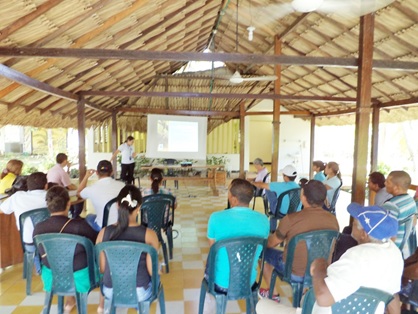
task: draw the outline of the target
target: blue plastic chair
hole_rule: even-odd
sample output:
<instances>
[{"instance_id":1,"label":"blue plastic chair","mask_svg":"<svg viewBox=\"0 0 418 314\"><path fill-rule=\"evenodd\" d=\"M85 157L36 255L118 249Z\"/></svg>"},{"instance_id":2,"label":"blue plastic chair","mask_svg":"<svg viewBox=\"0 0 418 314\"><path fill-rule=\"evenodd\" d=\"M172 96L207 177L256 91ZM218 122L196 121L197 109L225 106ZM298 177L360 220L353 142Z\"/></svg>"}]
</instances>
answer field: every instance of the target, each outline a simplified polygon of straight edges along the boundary
<instances>
[{"instance_id":1,"label":"blue plastic chair","mask_svg":"<svg viewBox=\"0 0 418 314\"><path fill-rule=\"evenodd\" d=\"M111 300L105 298L105 313L109 313L114 314L117 307L122 307L137 308L140 313L149 313L151 303L158 298L161 314L165 314L165 306L164 291L158 272L158 253L152 246L142 243L127 241L110 241L100 243L96 245L96 259L98 262L101 252L104 252L110 271L113 289L113 296ZM141 254L150 254L152 262L152 275L151 279L152 287L152 294L149 299L138 303L136 288L137 269Z\"/></svg>"},{"instance_id":2,"label":"blue plastic chair","mask_svg":"<svg viewBox=\"0 0 418 314\"><path fill-rule=\"evenodd\" d=\"M390 303L394 296L392 295L380 290L371 288L360 287L358 290L346 298L332 305L332 313L363 313L375 313L376 309L381 301L387 306ZM314 289L309 289L305 296L302 308L302 314L311 314L314 304L316 300L315 298Z\"/></svg>"},{"instance_id":3,"label":"blue plastic chair","mask_svg":"<svg viewBox=\"0 0 418 314\"><path fill-rule=\"evenodd\" d=\"M171 200L167 199L157 199L147 200L147 196L141 206L141 224L145 224L142 222L146 221L146 226L151 229L155 231L157 235L163 251L164 259L166 266L166 273L169 273L169 261L167 251L167 246L162 236L161 229L164 229L167 225L169 216L165 217L165 213L167 209L171 207Z\"/></svg>"},{"instance_id":4,"label":"blue plastic chair","mask_svg":"<svg viewBox=\"0 0 418 314\"><path fill-rule=\"evenodd\" d=\"M324 208L330 212L335 215L336 211L336 205L340 192L341 188L343 184L342 179L340 185L335 191L332 199L331 202L330 206L328 207L324 205Z\"/></svg>"},{"instance_id":5,"label":"blue plastic chair","mask_svg":"<svg viewBox=\"0 0 418 314\"><path fill-rule=\"evenodd\" d=\"M116 203L117 199L116 197L107 202L104 208L102 224L102 228L106 227L108 224L108 222L110 210L113 204Z\"/></svg>"},{"instance_id":6,"label":"blue plastic chair","mask_svg":"<svg viewBox=\"0 0 418 314\"><path fill-rule=\"evenodd\" d=\"M287 282L291 285L293 293L293 307L299 307L304 289L312 286L312 278L310 272L310 266L313 261L318 258L323 258L328 259L332 253L336 239L338 238L339 232L334 230L319 230L298 234L292 238L287 246L287 252L285 264L285 269L283 274L274 269L271 277L271 281L269 293L269 297L272 297L277 276L283 281ZM307 263L303 282L296 282L291 279L292 271L292 266L297 245L300 242L305 242L307 251Z\"/></svg>"},{"instance_id":7,"label":"blue plastic chair","mask_svg":"<svg viewBox=\"0 0 418 314\"><path fill-rule=\"evenodd\" d=\"M212 294L216 300L217 314L223 314L226 310L226 305L228 300L246 299L246 305L247 313L255 313L255 307L258 300L258 291L262 278L264 259L264 250L267 243L266 239L258 237L240 237L217 241L211 246L208 258L207 277L202 280L199 305L199 314L203 313L206 292ZM226 293L218 292L215 286L215 280L216 258L220 250L226 250L229 260L230 273L229 278L229 285ZM252 283L251 278L253 267L261 257L261 268L258 281Z\"/></svg>"},{"instance_id":8,"label":"blue plastic chair","mask_svg":"<svg viewBox=\"0 0 418 314\"><path fill-rule=\"evenodd\" d=\"M408 245L415 244L412 242L413 238L410 240L410 236L413 234L416 236L415 232L413 232L413 228L414 214L413 214L397 222L400 228L403 224L405 226L405 230L403 238L401 243L399 246L400 251L401 249L402 255L406 243L408 242ZM416 248L417 247L409 247L409 252L414 252Z\"/></svg>"},{"instance_id":9,"label":"blue plastic chair","mask_svg":"<svg viewBox=\"0 0 418 314\"><path fill-rule=\"evenodd\" d=\"M146 196L143 199L143 203L145 203L152 200L169 200L170 202L170 206L168 216L172 218L164 221L164 225L163 230L165 231L167 238L169 254L169 258L173 260L173 233L174 217L174 213L176 197L172 195L168 194L154 194Z\"/></svg>"},{"instance_id":10,"label":"blue plastic chair","mask_svg":"<svg viewBox=\"0 0 418 314\"><path fill-rule=\"evenodd\" d=\"M32 275L34 263L34 258L37 252L27 252L25 248L25 244L23 240L23 235L24 223L27 218L30 218L34 226L40 222L44 221L50 217L50 211L46 208L37 208L39 209L34 209L21 214L19 217L19 225L21 240L22 247L24 255L23 264L23 279L26 279L26 295L30 295L31 293Z\"/></svg>"},{"instance_id":11,"label":"blue plastic chair","mask_svg":"<svg viewBox=\"0 0 418 314\"><path fill-rule=\"evenodd\" d=\"M48 314L50 311L52 299L54 295L58 295L58 313L63 313L64 296L75 296L78 312L80 314L87 314L87 303L88 293L98 286L98 273L94 256L94 246L92 242L85 237L71 234L55 233L36 235L34 240L38 249L42 246L47 257L50 268L52 272L52 286L51 291L46 292L43 311L43 314ZM75 287L73 262L75 251L77 245L81 245L85 249L87 258L87 265L89 273L90 287L89 292L84 293L77 292Z\"/></svg>"}]
</instances>

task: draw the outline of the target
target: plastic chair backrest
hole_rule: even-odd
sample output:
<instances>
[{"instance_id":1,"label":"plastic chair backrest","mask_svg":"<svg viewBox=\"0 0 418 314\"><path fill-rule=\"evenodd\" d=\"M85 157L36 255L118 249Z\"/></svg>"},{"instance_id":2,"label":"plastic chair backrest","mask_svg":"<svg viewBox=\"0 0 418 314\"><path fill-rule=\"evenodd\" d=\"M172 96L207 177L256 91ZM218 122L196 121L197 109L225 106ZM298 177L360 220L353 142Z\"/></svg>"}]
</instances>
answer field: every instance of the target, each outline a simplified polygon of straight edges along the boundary
<instances>
[{"instance_id":1,"label":"plastic chair backrest","mask_svg":"<svg viewBox=\"0 0 418 314\"><path fill-rule=\"evenodd\" d=\"M26 218L30 218L34 227L40 222L44 221L50 217L50 213L48 209L46 208L40 208L36 209L30 210L29 211L22 213L19 217L19 224L21 240L23 251L25 251L24 247L23 236L24 223L26 219Z\"/></svg>"},{"instance_id":2,"label":"plastic chair backrest","mask_svg":"<svg viewBox=\"0 0 418 314\"><path fill-rule=\"evenodd\" d=\"M107 202L104 208L103 216L102 227L103 228L108 225L108 221L111 208L114 203L116 203L117 199L116 197Z\"/></svg>"},{"instance_id":3,"label":"plastic chair backrest","mask_svg":"<svg viewBox=\"0 0 418 314\"><path fill-rule=\"evenodd\" d=\"M104 252L110 271L113 289L113 293L112 304L116 307L138 307L138 302L136 290L137 286L136 284L138 264L140 259L141 254L150 254L152 262L152 295L149 301L153 300L157 297L160 283L158 271L158 254L154 247L147 244L129 241L108 241L106 242L98 243L95 248L96 252L96 261L99 261L100 252Z\"/></svg>"},{"instance_id":4,"label":"plastic chair backrest","mask_svg":"<svg viewBox=\"0 0 418 314\"><path fill-rule=\"evenodd\" d=\"M283 200L287 197L289 201L289 203L288 210L286 214L288 214L296 212L301 208L301 202L300 197L301 189L300 187L298 188L291 189L282 193L278 196L278 201L276 206L276 210L275 214L276 218L283 218L284 214L279 211L282 207Z\"/></svg>"},{"instance_id":5,"label":"plastic chair backrest","mask_svg":"<svg viewBox=\"0 0 418 314\"><path fill-rule=\"evenodd\" d=\"M49 233L47 234L41 234L34 237L35 242L38 249L42 246L47 257L50 268L52 272L52 291L54 294L67 295L72 295L76 293L73 271L73 263L76 246L81 244L86 252L90 283L90 290L98 286L97 277L97 269L94 256L94 245L88 238L79 235L59 233Z\"/></svg>"},{"instance_id":6,"label":"plastic chair backrest","mask_svg":"<svg viewBox=\"0 0 418 314\"><path fill-rule=\"evenodd\" d=\"M401 253L410 236L412 232L414 217L414 215L410 215L402 220L398 221L398 224L400 228L403 224L405 226L405 230L403 238L401 243L399 247L401 251ZM410 248L410 252L414 252L415 251L411 251L415 248L412 248L412 250Z\"/></svg>"},{"instance_id":7,"label":"plastic chair backrest","mask_svg":"<svg viewBox=\"0 0 418 314\"><path fill-rule=\"evenodd\" d=\"M261 267L260 276L255 284L259 287L261 282L264 263L264 249L267 243L266 239L259 237L241 237L237 238L233 238L217 241L211 246L208 258L208 280L209 292L216 295L215 286L215 273L217 256L221 250L226 250L229 261L229 267L230 271L229 276L228 299L235 299L244 298L251 295L254 282L251 281L251 276L254 268L261 254Z\"/></svg>"},{"instance_id":8,"label":"plastic chair backrest","mask_svg":"<svg viewBox=\"0 0 418 314\"><path fill-rule=\"evenodd\" d=\"M263 194L264 189L256 188L254 190L254 197L261 197ZM267 180L270 175L270 172L268 172L263 178L262 182L265 183L266 183Z\"/></svg>"},{"instance_id":9,"label":"plastic chair backrest","mask_svg":"<svg viewBox=\"0 0 418 314\"><path fill-rule=\"evenodd\" d=\"M169 215L165 215L167 208L170 208L171 200L164 198L166 199L160 199L148 200L141 205L141 221L144 221L144 217L146 214L147 227L155 231L160 241L162 241L161 229L168 225L168 219Z\"/></svg>"},{"instance_id":10,"label":"plastic chair backrest","mask_svg":"<svg viewBox=\"0 0 418 314\"><path fill-rule=\"evenodd\" d=\"M303 288L312 286L312 278L310 272L310 266L313 261L318 258L324 258L328 260L332 253L336 239L338 238L339 232L335 230L318 230L299 234L293 237L290 241L287 247L287 254L285 263L285 267L283 279L287 282L291 282L292 266L295 255L297 244L300 242L305 242L307 251L307 264L304 277Z\"/></svg>"},{"instance_id":11,"label":"plastic chair backrest","mask_svg":"<svg viewBox=\"0 0 418 314\"><path fill-rule=\"evenodd\" d=\"M340 193L341 188L343 184L342 180L341 179L341 184L339 186L335 191L330 205L328 209L331 213L335 213L336 208L336 204Z\"/></svg>"},{"instance_id":12,"label":"plastic chair backrest","mask_svg":"<svg viewBox=\"0 0 418 314\"><path fill-rule=\"evenodd\" d=\"M383 291L377 289L361 287L358 290L346 298L332 305L332 313L375 313L376 309L381 301L386 305L393 299L393 295ZM310 289L305 295L302 310L302 314L311 314L315 302L315 298L314 289Z\"/></svg>"},{"instance_id":13,"label":"plastic chair backrest","mask_svg":"<svg viewBox=\"0 0 418 314\"><path fill-rule=\"evenodd\" d=\"M171 220L172 224L174 224L174 209L176 198L176 197L170 194L150 194L152 195L148 195L143 198L143 204L150 201L161 200L168 200L170 203L170 208L169 217L170 215L172 219Z\"/></svg>"}]
</instances>

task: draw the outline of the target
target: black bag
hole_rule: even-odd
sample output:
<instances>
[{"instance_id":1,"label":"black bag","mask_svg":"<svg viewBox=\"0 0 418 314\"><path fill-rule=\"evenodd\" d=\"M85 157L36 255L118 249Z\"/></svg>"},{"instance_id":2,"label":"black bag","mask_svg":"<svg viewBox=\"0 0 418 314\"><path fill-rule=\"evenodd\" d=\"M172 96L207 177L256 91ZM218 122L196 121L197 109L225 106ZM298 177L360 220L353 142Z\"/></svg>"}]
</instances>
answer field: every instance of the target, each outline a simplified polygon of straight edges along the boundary
<instances>
[{"instance_id":1,"label":"black bag","mask_svg":"<svg viewBox=\"0 0 418 314\"><path fill-rule=\"evenodd\" d=\"M10 196L17 192L18 191L28 191L27 182L28 175L21 175L19 176L17 176L14 181L11 188L5 190L5 193L9 195Z\"/></svg>"}]
</instances>

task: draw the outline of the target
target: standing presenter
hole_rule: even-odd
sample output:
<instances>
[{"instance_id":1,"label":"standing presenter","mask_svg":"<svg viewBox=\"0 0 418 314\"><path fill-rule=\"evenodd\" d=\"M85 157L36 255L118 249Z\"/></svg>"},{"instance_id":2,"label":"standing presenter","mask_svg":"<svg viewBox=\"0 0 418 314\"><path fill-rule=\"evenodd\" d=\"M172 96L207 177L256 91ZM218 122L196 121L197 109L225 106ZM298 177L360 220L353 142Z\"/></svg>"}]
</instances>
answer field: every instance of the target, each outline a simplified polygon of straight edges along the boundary
<instances>
[{"instance_id":1,"label":"standing presenter","mask_svg":"<svg viewBox=\"0 0 418 314\"><path fill-rule=\"evenodd\" d=\"M128 184L134 184L134 178L135 158L136 154L134 151L133 145L134 141L134 137L128 136L125 142L119 146L117 150L113 154L110 160L112 162L120 152L121 154L121 180Z\"/></svg>"}]
</instances>

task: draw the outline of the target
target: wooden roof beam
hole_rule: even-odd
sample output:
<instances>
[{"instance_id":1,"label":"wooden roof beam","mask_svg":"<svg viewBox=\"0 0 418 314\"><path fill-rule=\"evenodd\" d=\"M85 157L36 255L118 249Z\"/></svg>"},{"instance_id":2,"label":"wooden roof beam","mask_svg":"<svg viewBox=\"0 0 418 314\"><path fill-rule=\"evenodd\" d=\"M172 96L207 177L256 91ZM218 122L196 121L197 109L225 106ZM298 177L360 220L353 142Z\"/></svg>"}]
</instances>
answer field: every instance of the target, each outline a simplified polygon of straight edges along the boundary
<instances>
[{"instance_id":1,"label":"wooden roof beam","mask_svg":"<svg viewBox=\"0 0 418 314\"><path fill-rule=\"evenodd\" d=\"M131 50L103 49L55 48L0 47L0 56L5 57L19 57L70 58L101 59L140 60L180 61L217 61L248 64L254 63L261 64L276 64L289 65L322 66L339 67L358 68L358 58L311 57L305 56L268 55L254 54L224 53L178 52L169 51ZM373 60L373 69L379 69L409 71L418 71L418 62L383 60Z\"/></svg>"}]
</instances>

